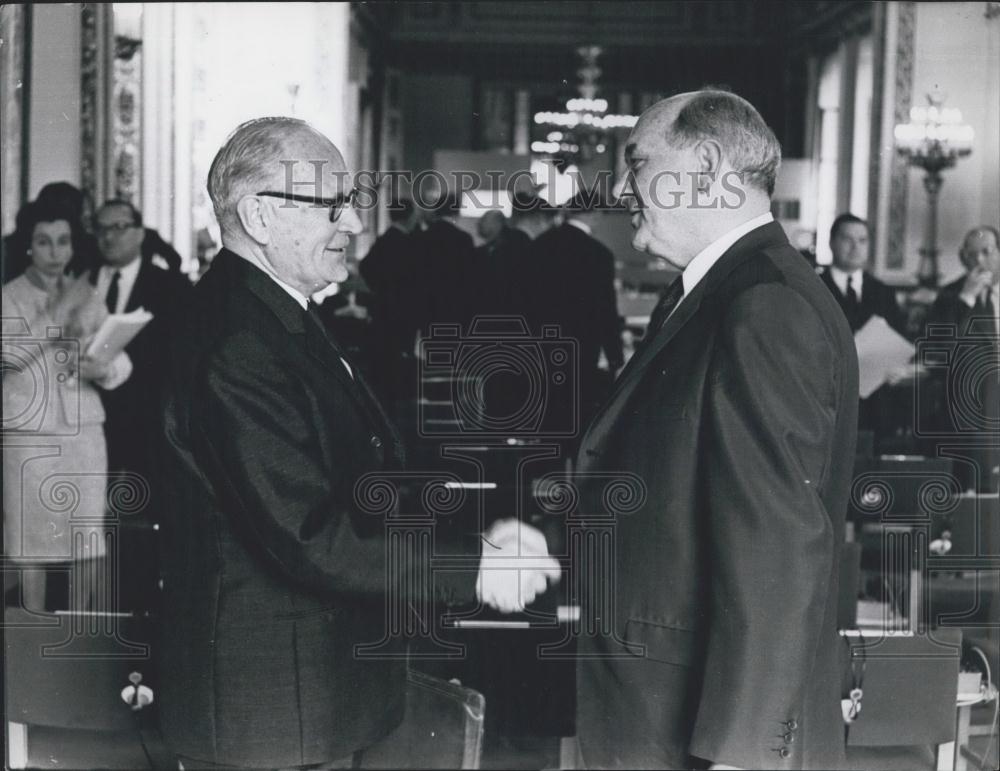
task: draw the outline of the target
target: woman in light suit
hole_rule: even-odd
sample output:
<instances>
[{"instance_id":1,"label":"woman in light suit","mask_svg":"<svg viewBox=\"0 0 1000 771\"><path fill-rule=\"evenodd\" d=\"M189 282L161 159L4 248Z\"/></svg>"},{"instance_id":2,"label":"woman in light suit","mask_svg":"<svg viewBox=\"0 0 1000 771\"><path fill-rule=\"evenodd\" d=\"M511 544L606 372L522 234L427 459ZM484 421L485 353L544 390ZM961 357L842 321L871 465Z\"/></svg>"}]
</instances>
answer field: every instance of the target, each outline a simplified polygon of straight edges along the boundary
<instances>
[{"instance_id":1,"label":"woman in light suit","mask_svg":"<svg viewBox=\"0 0 1000 771\"><path fill-rule=\"evenodd\" d=\"M14 259L20 258L25 268L3 287L3 491L5 555L13 562L23 564L21 586L24 605L31 610L44 608L47 575L53 570L65 572L68 564L77 568L105 555L105 507L107 476L107 454L103 428L104 412L97 388L114 389L131 375L131 362L123 352L106 364L83 354L108 312L90 284L65 272L73 256L75 218L70 213L34 202L20 216Z\"/></svg>"}]
</instances>

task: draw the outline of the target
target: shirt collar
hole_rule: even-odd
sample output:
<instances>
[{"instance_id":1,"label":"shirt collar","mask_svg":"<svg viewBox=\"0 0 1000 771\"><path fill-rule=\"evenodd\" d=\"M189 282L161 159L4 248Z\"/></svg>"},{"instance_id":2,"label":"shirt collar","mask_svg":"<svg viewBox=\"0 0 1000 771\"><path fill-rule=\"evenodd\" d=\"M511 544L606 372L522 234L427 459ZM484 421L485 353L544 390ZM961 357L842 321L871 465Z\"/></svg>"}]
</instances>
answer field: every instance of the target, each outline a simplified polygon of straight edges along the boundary
<instances>
[{"instance_id":1,"label":"shirt collar","mask_svg":"<svg viewBox=\"0 0 1000 771\"><path fill-rule=\"evenodd\" d=\"M302 293L276 276L270 268L259 260L253 255L247 256L238 252L234 252L239 256L257 267L299 304L303 310L307 310L308 306L308 298Z\"/></svg>"},{"instance_id":2,"label":"shirt collar","mask_svg":"<svg viewBox=\"0 0 1000 771\"><path fill-rule=\"evenodd\" d=\"M587 223L575 218L571 218L566 221L566 224L570 225L579 229L588 235L592 235L592 229Z\"/></svg>"},{"instance_id":3,"label":"shirt collar","mask_svg":"<svg viewBox=\"0 0 1000 771\"><path fill-rule=\"evenodd\" d=\"M864 274L863 269L860 268L850 272L847 272L835 266L831 265L830 270L831 277L842 294L846 295L847 289L848 279L850 279L854 290L859 299L861 295Z\"/></svg>"},{"instance_id":4,"label":"shirt collar","mask_svg":"<svg viewBox=\"0 0 1000 771\"><path fill-rule=\"evenodd\" d=\"M112 277L116 271L120 274L120 280L131 284L135 280L141 267L142 257L137 257L123 267L114 266L109 264L102 265L102 269L108 277Z\"/></svg>"},{"instance_id":5,"label":"shirt collar","mask_svg":"<svg viewBox=\"0 0 1000 771\"><path fill-rule=\"evenodd\" d=\"M749 232L773 221L773 217L769 211L745 222L729 231L699 252L684 269L682 276L685 297L689 294L725 252L737 241Z\"/></svg>"}]
</instances>

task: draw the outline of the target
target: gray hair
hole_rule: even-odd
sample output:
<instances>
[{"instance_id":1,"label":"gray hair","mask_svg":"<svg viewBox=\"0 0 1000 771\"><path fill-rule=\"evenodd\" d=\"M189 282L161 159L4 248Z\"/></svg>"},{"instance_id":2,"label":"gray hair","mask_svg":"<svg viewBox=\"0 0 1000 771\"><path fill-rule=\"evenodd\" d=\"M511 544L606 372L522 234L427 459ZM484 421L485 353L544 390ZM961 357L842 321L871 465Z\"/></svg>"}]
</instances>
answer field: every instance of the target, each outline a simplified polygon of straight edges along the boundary
<instances>
[{"instance_id":1,"label":"gray hair","mask_svg":"<svg viewBox=\"0 0 1000 771\"><path fill-rule=\"evenodd\" d=\"M286 149L288 140L304 131L315 132L304 120L288 117L263 117L244 122L231 133L211 164L208 176L208 190L216 217L223 231L235 231L238 221L236 205L243 196L256 194L263 188L271 187L279 169L277 161L287 154Z\"/></svg>"},{"instance_id":2,"label":"gray hair","mask_svg":"<svg viewBox=\"0 0 1000 771\"><path fill-rule=\"evenodd\" d=\"M744 183L766 191L769 196L773 194L781 157L781 148L774 134L754 107L746 100L730 92L708 88L697 92L680 110L667 134L667 142L675 147L686 147L700 140L709 139L718 142L734 170L742 175Z\"/></svg>"}]
</instances>

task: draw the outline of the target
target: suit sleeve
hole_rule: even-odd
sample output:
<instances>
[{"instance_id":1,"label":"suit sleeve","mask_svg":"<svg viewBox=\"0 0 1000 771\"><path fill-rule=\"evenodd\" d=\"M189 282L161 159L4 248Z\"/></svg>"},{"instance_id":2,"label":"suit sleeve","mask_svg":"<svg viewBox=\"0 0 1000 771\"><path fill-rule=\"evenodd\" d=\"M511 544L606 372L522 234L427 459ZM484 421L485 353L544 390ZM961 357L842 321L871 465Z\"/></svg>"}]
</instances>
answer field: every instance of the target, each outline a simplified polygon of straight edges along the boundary
<instances>
[{"instance_id":1,"label":"suit sleeve","mask_svg":"<svg viewBox=\"0 0 1000 771\"><path fill-rule=\"evenodd\" d=\"M597 289L600 307L596 309L600 326L600 341L612 372L620 368L624 361L620 319L617 306L617 297L614 284L615 274L615 266L613 254L602 247L597 277L599 282Z\"/></svg>"},{"instance_id":2,"label":"suit sleeve","mask_svg":"<svg viewBox=\"0 0 1000 771\"><path fill-rule=\"evenodd\" d=\"M909 330L906 314L899 305L896 295L896 290L892 287L887 285L883 285L884 298L882 302L886 320L890 327L903 336L908 339L912 339L912 335Z\"/></svg>"},{"instance_id":3,"label":"suit sleeve","mask_svg":"<svg viewBox=\"0 0 1000 771\"><path fill-rule=\"evenodd\" d=\"M323 591L343 594L381 596L387 591L385 538L382 522L373 523L371 514L361 513L354 504L354 477L343 468L338 468L325 441L359 441L356 435L344 437L321 436L322 417L316 412L314 398L305 385L265 351L263 346L248 335L222 348L208 363L203 396L199 401L209 468L216 469L216 491L231 499L230 515L243 518L233 526L248 536L272 564L297 583ZM435 577L439 598L448 603L472 600L475 574L450 573ZM400 564L396 568L405 571L427 570L427 565ZM411 580L398 583L419 590L419 582ZM367 441L355 451L368 450Z\"/></svg>"},{"instance_id":4,"label":"suit sleeve","mask_svg":"<svg viewBox=\"0 0 1000 771\"><path fill-rule=\"evenodd\" d=\"M819 494L832 450L838 368L844 366L816 310L800 294L780 284L761 284L744 291L733 301L723 319L706 384L703 443L707 449L706 465L709 616L706 663L691 746L693 755L745 768L776 767L784 722L802 719L800 708L821 632L836 548L833 525Z\"/></svg>"}]
</instances>

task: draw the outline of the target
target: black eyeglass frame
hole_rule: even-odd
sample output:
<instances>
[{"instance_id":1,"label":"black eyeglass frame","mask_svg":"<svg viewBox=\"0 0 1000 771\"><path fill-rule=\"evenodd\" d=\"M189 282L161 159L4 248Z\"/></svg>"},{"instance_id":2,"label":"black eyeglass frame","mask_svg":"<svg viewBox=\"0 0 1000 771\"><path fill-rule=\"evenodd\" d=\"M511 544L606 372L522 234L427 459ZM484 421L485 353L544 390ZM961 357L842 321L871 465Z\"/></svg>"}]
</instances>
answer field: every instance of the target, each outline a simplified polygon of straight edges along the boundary
<instances>
[{"instance_id":1,"label":"black eyeglass frame","mask_svg":"<svg viewBox=\"0 0 1000 771\"><path fill-rule=\"evenodd\" d=\"M358 188L352 188L346 195L341 194L333 198L325 198L273 191L261 191L256 193L257 196L264 196L281 198L285 200L312 204L320 206L329 207L329 217L331 223L336 223L347 205L354 206L359 193Z\"/></svg>"}]
</instances>

